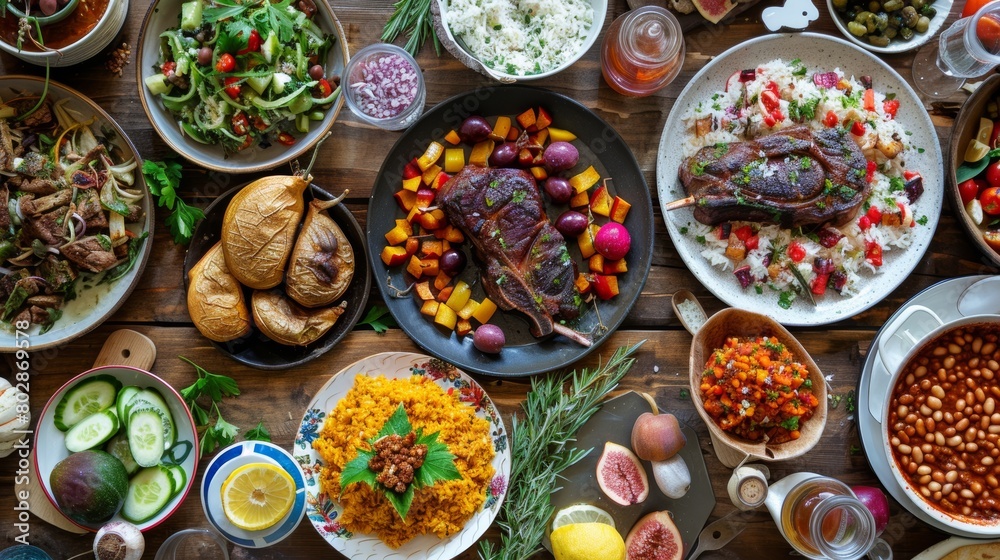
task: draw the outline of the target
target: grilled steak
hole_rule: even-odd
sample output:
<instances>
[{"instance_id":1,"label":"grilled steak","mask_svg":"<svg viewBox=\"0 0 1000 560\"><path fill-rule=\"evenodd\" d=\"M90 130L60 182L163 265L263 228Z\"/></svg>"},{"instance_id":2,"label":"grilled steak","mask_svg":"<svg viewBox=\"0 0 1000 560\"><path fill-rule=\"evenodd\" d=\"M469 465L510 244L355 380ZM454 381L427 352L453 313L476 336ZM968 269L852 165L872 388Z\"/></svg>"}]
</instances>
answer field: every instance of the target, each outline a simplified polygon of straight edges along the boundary
<instances>
[{"instance_id":1,"label":"grilled steak","mask_svg":"<svg viewBox=\"0 0 1000 560\"><path fill-rule=\"evenodd\" d=\"M484 291L503 310L517 309L529 318L532 335L539 337L557 332L589 346L590 340L556 321L577 318L579 311L575 301L578 295L574 283L577 271L575 263L569 254L563 236L556 230L547 217L538 187L533 177L524 170L467 166L441 187L437 194L437 201L452 224L462 230L475 248L476 258L480 261Z\"/></svg>"},{"instance_id":2,"label":"grilled steak","mask_svg":"<svg viewBox=\"0 0 1000 560\"><path fill-rule=\"evenodd\" d=\"M693 156L683 161L678 173L693 206L695 220L710 225L735 220L775 223L785 227L792 227L828 224L838 226L850 222L867 196L870 188L866 180L867 161L860 149L844 130L837 128L825 129L813 132L808 127L798 126L750 141L704 147Z\"/></svg>"}]
</instances>

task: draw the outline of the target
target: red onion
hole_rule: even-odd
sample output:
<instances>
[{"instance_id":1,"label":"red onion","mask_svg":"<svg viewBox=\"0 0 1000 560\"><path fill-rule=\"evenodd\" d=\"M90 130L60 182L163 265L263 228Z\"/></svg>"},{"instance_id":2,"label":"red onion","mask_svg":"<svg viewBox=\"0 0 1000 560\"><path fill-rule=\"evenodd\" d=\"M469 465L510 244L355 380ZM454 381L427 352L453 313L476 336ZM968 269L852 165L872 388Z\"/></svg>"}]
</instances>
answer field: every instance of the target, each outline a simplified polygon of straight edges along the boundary
<instances>
[{"instance_id":1,"label":"red onion","mask_svg":"<svg viewBox=\"0 0 1000 560\"><path fill-rule=\"evenodd\" d=\"M860 486L851 486L852 491L856 494L858 498L873 515L875 522L877 535L880 535L885 529L889 521L889 505L888 500L884 493L881 489L875 487L858 485Z\"/></svg>"},{"instance_id":2,"label":"red onion","mask_svg":"<svg viewBox=\"0 0 1000 560\"><path fill-rule=\"evenodd\" d=\"M418 70L402 57L396 54L375 54L365 61L358 67L363 81L352 82L351 87L357 90L358 105L367 116L379 119L387 119L397 116L413 103L418 93Z\"/></svg>"},{"instance_id":3,"label":"red onion","mask_svg":"<svg viewBox=\"0 0 1000 560\"><path fill-rule=\"evenodd\" d=\"M79 237L85 234L86 230L86 222L82 216L75 212L71 216L76 223L74 227L75 235Z\"/></svg>"}]
</instances>

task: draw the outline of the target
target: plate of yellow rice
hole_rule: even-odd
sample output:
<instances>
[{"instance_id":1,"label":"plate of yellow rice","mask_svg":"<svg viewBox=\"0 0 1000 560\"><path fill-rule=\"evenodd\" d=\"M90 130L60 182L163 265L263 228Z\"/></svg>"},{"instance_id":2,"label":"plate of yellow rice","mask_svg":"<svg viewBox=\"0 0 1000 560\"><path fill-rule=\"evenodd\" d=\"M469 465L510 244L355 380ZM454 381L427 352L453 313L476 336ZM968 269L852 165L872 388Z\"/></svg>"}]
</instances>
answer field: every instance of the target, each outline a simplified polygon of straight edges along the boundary
<instances>
[{"instance_id":1,"label":"plate of yellow rice","mask_svg":"<svg viewBox=\"0 0 1000 560\"><path fill-rule=\"evenodd\" d=\"M479 540L499 512L510 476L511 460L508 435L497 408L480 385L463 371L439 359L413 353L389 352L371 356L342 369L318 392L305 411L292 451L306 478L306 515L322 537L343 555L352 558L380 558L386 560L429 558L445 560L455 557ZM413 429L438 435L438 441L446 444L461 477L417 488L404 521L381 491L359 481L341 488L340 475L346 465L358 456L359 450L370 450L370 443L402 403Z\"/></svg>"}]
</instances>

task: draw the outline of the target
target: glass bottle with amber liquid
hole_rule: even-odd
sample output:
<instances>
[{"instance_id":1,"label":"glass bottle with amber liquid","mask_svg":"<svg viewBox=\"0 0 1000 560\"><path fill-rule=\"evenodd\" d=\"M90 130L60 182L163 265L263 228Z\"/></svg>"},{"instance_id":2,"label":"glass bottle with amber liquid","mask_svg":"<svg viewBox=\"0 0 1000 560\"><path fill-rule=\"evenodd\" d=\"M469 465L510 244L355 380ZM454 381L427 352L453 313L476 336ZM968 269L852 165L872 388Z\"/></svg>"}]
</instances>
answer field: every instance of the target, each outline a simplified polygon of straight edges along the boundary
<instances>
[{"instance_id":1,"label":"glass bottle with amber liquid","mask_svg":"<svg viewBox=\"0 0 1000 560\"><path fill-rule=\"evenodd\" d=\"M765 504L786 540L803 556L814 560L829 559L848 560L866 557L879 560L891 560L892 551L885 542L877 538L874 517L847 485L835 479L811 473L795 473L770 486Z\"/></svg>"},{"instance_id":2,"label":"glass bottle with amber liquid","mask_svg":"<svg viewBox=\"0 0 1000 560\"><path fill-rule=\"evenodd\" d=\"M647 96L669 84L679 72L683 64L685 49L681 28L675 17L664 8L657 6L645 6L626 13L615 20L609 28L602 45L602 75L611 88L623 95L635 97Z\"/></svg>"}]
</instances>

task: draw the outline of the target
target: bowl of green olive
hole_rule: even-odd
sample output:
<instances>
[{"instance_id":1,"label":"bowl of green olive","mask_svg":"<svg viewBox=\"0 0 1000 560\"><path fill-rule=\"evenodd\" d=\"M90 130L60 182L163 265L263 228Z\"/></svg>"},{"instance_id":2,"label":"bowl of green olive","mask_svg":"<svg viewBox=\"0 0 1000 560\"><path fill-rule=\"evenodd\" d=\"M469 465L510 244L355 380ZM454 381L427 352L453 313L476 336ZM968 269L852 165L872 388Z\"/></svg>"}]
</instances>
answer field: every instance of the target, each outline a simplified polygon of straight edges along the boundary
<instances>
[{"instance_id":1,"label":"bowl of green olive","mask_svg":"<svg viewBox=\"0 0 1000 560\"><path fill-rule=\"evenodd\" d=\"M870 51L882 53L900 53L915 49L932 39L941 28L948 16L954 0L827 0L828 8L837 27L847 39Z\"/></svg>"}]
</instances>

